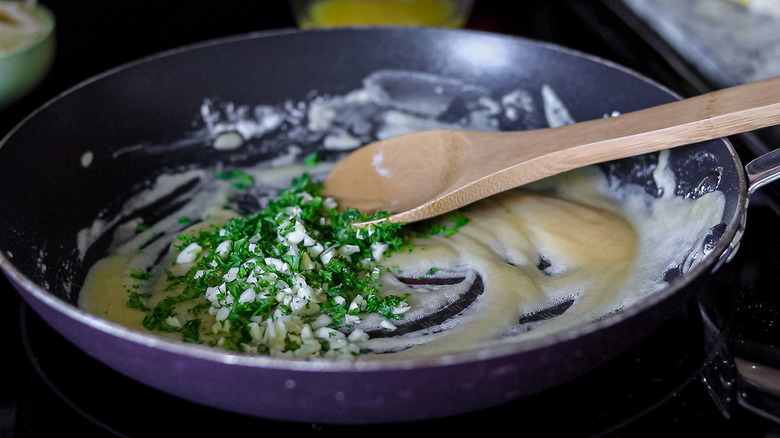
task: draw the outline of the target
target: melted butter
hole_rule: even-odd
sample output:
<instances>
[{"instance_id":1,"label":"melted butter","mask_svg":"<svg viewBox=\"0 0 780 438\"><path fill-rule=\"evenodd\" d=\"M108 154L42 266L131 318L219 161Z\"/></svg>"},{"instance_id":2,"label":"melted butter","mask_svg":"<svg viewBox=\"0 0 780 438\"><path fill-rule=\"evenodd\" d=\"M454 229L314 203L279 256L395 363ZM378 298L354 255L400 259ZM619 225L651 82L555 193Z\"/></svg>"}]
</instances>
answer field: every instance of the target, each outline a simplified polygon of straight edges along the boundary
<instances>
[{"instance_id":1,"label":"melted butter","mask_svg":"<svg viewBox=\"0 0 780 438\"><path fill-rule=\"evenodd\" d=\"M474 205L466 214L472 221L451 238L435 237L417 243L422 246L413 252L393 256L391 260L402 267L403 275L413 276L422 275L432 266L447 271L472 270L483 279L484 291L478 300L446 330L418 337L386 338L367 341L374 349L392 351L416 346L402 354L436 354L477 347L510 339L501 335L511 331L523 315L549 307L551 303L577 298L563 320L556 319L531 332L536 336L558 329L576 320L586 320L598 317L615 302L631 273L638 248L637 232L630 222L616 213L600 208L542 195L511 191L491 198ZM441 298L423 305L416 299L422 294L409 287L412 307L440 306L447 302L446 291L428 291L424 294L443 294ZM539 270L540 260L550 263L547 269Z\"/></svg>"},{"instance_id":2,"label":"melted butter","mask_svg":"<svg viewBox=\"0 0 780 438\"><path fill-rule=\"evenodd\" d=\"M183 275L189 266L173 264L176 253L170 247L162 259L155 263L159 249L149 248L143 251L138 251L138 240L134 239L122 246L115 252L100 260L90 269L79 297L78 307L131 329L150 333L142 324L146 313L128 306L129 291L141 294L150 294L149 307L155 306L166 297L180 295L181 289L169 289L166 269L175 275ZM201 231L205 231L238 215L228 210L215 209L210 211L207 219L186 229L183 234L194 235ZM131 272L140 266L152 266L150 271L151 281L134 281ZM190 310L197 302L189 301L177 306L177 314L188 314ZM204 327L208 327L215 322L214 318L205 313L201 315ZM158 335L180 340L180 334L154 333Z\"/></svg>"},{"instance_id":3,"label":"melted butter","mask_svg":"<svg viewBox=\"0 0 780 438\"><path fill-rule=\"evenodd\" d=\"M365 343L364 348L380 353L394 352L380 357L416 354L436 354L483 346L495 342L506 342L518 338L509 335L521 317L568 299L574 299L574 303L562 317L551 320L532 331L523 334L524 338L541 335L598 317L613 309L624 293L626 283L631 276L639 245L637 229L624 216L605 208L532 192L510 191L479 202L463 212L471 222L450 238L438 236L417 240L414 252L396 254L382 262L403 277L422 277L432 268L438 269L438 276L462 276L466 279L459 284L424 288L409 286L388 273L383 280L383 293L402 294L409 293L412 309L400 323L413 323L451 304L468 291L478 275L485 290L463 313L442 323L436 333L417 331L402 336L374 338ZM109 320L145 332L142 323L144 313L127 306L128 291L152 294L151 303L156 303L169 295L177 295L179 291L166 290L165 269L176 269L173 250L154 265L156 250L137 251L138 241L131 241L95 265L90 271L80 295L80 307ZM194 233L224 221L234 213L219 209L210 219L188 229L187 233ZM151 265L152 281L132 282L130 274L133 267ZM378 318L367 318L360 327L367 330L378 329ZM208 329L214 321L204 321L202 327ZM191 303L177 310L186 314Z\"/></svg>"},{"instance_id":4,"label":"melted butter","mask_svg":"<svg viewBox=\"0 0 780 438\"><path fill-rule=\"evenodd\" d=\"M456 27L462 26L466 18L466 11L456 11L452 2L441 0L408 0L404 1L386 0L322 0L313 2L299 18L301 28L307 28L360 25L414 25Z\"/></svg>"},{"instance_id":5,"label":"melted butter","mask_svg":"<svg viewBox=\"0 0 780 438\"><path fill-rule=\"evenodd\" d=\"M128 267L128 261L126 257L116 256L109 256L97 262L91 269L91 273L86 279L80 297L79 307L97 315L135 330L144 330L142 323L144 313L136 311L131 311L127 304L128 300L128 293L126 287L133 287L123 284L117 284L119 279L131 279Z\"/></svg>"}]
</instances>

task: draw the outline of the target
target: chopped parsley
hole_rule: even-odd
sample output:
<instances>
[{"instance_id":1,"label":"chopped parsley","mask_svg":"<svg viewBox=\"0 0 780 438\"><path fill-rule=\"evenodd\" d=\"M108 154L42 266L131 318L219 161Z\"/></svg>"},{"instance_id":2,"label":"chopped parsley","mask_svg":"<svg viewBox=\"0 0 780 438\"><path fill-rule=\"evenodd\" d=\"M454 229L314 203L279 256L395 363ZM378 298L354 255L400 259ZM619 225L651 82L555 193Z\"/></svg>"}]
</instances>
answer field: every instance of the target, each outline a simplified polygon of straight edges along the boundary
<instances>
[{"instance_id":1,"label":"chopped parsley","mask_svg":"<svg viewBox=\"0 0 780 438\"><path fill-rule=\"evenodd\" d=\"M147 271L144 269L139 268L135 268L131 271L130 275L132 278L140 280L147 280L151 279L151 274Z\"/></svg>"},{"instance_id":2,"label":"chopped parsley","mask_svg":"<svg viewBox=\"0 0 780 438\"><path fill-rule=\"evenodd\" d=\"M134 291L129 291L128 306L135 309L146 311L151 310L143 303L142 298L149 298L152 294L140 294Z\"/></svg>"},{"instance_id":3,"label":"chopped parsley","mask_svg":"<svg viewBox=\"0 0 780 438\"><path fill-rule=\"evenodd\" d=\"M145 296L130 291L129 306L147 312L142 324L146 329L180 333L185 341L215 344L227 349L276 356L313 357L351 356L359 354L359 343L368 339L367 334L355 326L368 314L378 314L384 318L382 326L391 329L409 308L408 296L380 295L380 263L394 253L413 250L412 238L437 234L448 236L467 223L467 219L455 215L445 224L406 227L402 224L383 221L363 227L353 226L354 222L387 218L388 212L365 214L351 208L341 212L333 200L320 195L322 185L312 181L307 173L296 179L263 209L254 214L230 219L205 231L179 235L174 245L177 266L186 268L184 275L175 275L172 268L166 269L168 290L176 290L179 295L166 297L153 307L144 305ZM219 173L219 179L233 181L238 189L254 182L250 175L237 171ZM130 276L141 280L150 278L147 270L135 269ZM197 300L186 312L176 313L180 303ZM204 314L210 315L211 326L203 327ZM434 268L427 273L431 275L438 270Z\"/></svg>"},{"instance_id":4,"label":"chopped parsley","mask_svg":"<svg viewBox=\"0 0 780 438\"><path fill-rule=\"evenodd\" d=\"M320 152L316 151L305 157L304 156L303 162L306 167L315 167L321 160Z\"/></svg>"},{"instance_id":5,"label":"chopped parsley","mask_svg":"<svg viewBox=\"0 0 780 438\"><path fill-rule=\"evenodd\" d=\"M229 181L232 181L234 186L238 189L245 189L249 187L255 183L254 179L251 175L238 170L234 170L230 172L220 171L217 175L218 179Z\"/></svg>"}]
</instances>

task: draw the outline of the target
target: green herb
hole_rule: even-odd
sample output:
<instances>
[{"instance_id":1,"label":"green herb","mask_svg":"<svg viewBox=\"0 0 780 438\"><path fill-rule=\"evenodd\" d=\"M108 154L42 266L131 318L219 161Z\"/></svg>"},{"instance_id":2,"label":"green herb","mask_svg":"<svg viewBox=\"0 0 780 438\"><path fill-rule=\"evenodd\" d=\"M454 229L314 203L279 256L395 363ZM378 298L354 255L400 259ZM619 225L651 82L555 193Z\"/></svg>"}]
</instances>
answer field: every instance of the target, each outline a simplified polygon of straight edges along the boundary
<instances>
[{"instance_id":1,"label":"green herb","mask_svg":"<svg viewBox=\"0 0 780 438\"><path fill-rule=\"evenodd\" d=\"M423 225L422 229L384 220L366 227L355 227L352 223L387 218L388 212L365 214L351 208L341 212L334 203L321 195L322 184L313 182L308 174L302 174L256 214L233 218L211 229L178 236L174 244L175 251L193 256L185 261L189 267L184 275L174 275L170 269L166 271L169 292L176 289L179 295L166 297L151 309L147 309L139 294L132 293L128 305L147 312L142 324L148 329L181 333L185 341L217 344L226 349L272 355L317 356L355 355L359 353L358 343L368 337L354 326L367 314L376 313L389 320L401 319L404 311L408 309L407 296L381 295L378 282L383 260L395 253L414 249L412 239L437 234L448 236L467 223L466 218L450 217L450 223ZM204 327L200 317L179 324L177 305L196 299L188 312L194 315L211 314L218 323ZM239 171L219 173L218 178L249 185L251 176ZM149 279L149 273L138 268L130 275L138 279ZM306 160L313 163L318 157L310 156ZM435 267L428 274L437 272Z\"/></svg>"},{"instance_id":2,"label":"green herb","mask_svg":"<svg viewBox=\"0 0 780 438\"><path fill-rule=\"evenodd\" d=\"M187 321L183 326L182 331L182 338L185 342L189 342L198 343L200 340L200 333L201 319L193 319Z\"/></svg>"},{"instance_id":3,"label":"green herb","mask_svg":"<svg viewBox=\"0 0 780 438\"><path fill-rule=\"evenodd\" d=\"M140 294L134 291L129 291L128 307L144 311L151 310L143 303L142 298L148 298L151 294Z\"/></svg>"},{"instance_id":4,"label":"green herb","mask_svg":"<svg viewBox=\"0 0 780 438\"><path fill-rule=\"evenodd\" d=\"M172 325L168 322L168 318L176 317L175 307L177 303L176 298L168 297L161 301L158 305L149 311L142 322L143 326L149 330L159 330L165 332L172 332L179 331L178 327Z\"/></svg>"},{"instance_id":5,"label":"green herb","mask_svg":"<svg viewBox=\"0 0 780 438\"><path fill-rule=\"evenodd\" d=\"M454 213L449 216L450 222L451 220L455 229L458 229L468 224L470 220L469 218L462 214L456 213Z\"/></svg>"},{"instance_id":6,"label":"green herb","mask_svg":"<svg viewBox=\"0 0 780 438\"><path fill-rule=\"evenodd\" d=\"M315 167L321 160L321 156L319 151L317 151L305 157L304 156L303 162L306 167Z\"/></svg>"},{"instance_id":7,"label":"green herb","mask_svg":"<svg viewBox=\"0 0 780 438\"><path fill-rule=\"evenodd\" d=\"M254 179L251 175L241 171L237 170L230 171L232 172L218 171L217 178L221 180L233 181L233 186L238 189L246 189L254 184Z\"/></svg>"},{"instance_id":8,"label":"green herb","mask_svg":"<svg viewBox=\"0 0 780 438\"><path fill-rule=\"evenodd\" d=\"M151 279L151 275L147 270L139 268L135 268L131 270L130 276L133 278L140 280L147 280Z\"/></svg>"}]
</instances>

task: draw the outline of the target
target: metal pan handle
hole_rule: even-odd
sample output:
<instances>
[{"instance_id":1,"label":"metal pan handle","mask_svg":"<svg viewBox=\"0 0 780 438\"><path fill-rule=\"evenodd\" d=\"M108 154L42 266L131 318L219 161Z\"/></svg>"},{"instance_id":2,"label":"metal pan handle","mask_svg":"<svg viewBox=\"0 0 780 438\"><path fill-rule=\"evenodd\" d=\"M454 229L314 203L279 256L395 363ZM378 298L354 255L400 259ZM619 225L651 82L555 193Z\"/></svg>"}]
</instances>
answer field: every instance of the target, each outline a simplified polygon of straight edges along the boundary
<instances>
[{"instance_id":1,"label":"metal pan handle","mask_svg":"<svg viewBox=\"0 0 780 438\"><path fill-rule=\"evenodd\" d=\"M747 182L747 197L745 209L751 197L756 190L780 178L780 149L775 149L750 161L745 167L745 171ZM735 255L739 246L746 224L746 214L741 214L741 222L729 246L720 256L718 261L711 271L716 272L724 263L728 263Z\"/></svg>"},{"instance_id":2,"label":"metal pan handle","mask_svg":"<svg viewBox=\"0 0 780 438\"><path fill-rule=\"evenodd\" d=\"M780 368L774 346L750 339L750 335L733 328L725 329L711 317L709 307L700 300L699 304L712 353L708 365L704 370L701 377L710 394L723 415L728 418L735 414L740 406L753 413L774 422L780 423ZM780 178L780 149L775 149L752 160L745 167L748 200L757 189ZM737 237L732 244L728 260L734 255L744 229L744 221ZM743 348L748 344L751 348Z\"/></svg>"},{"instance_id":3,"label":"metal pan handle","mask_svg":"<svg viewBox=\"0 0 780 438\"><path fill-rule=\"evenodd\" d=\"M775 149L750 161L745 167L746 175L748 183L748 187L747 191L748 197L757 189L780 178L780 149Z\"/></svg>"}]
</instances>

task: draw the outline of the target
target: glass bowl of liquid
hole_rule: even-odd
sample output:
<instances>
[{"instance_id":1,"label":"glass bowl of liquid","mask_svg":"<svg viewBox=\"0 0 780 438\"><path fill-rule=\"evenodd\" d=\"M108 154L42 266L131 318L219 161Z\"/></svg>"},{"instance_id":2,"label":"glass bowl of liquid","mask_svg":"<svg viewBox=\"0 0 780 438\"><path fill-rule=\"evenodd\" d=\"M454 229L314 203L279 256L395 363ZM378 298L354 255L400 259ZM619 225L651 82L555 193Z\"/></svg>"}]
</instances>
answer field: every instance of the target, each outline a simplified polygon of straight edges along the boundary
<instances>
[{"instance_id":1,"label":"glass bowl of liquid","mask_svg":"<svg viewBox=\"0 0 780 438\"><path fill-rule=\"evenodd\" d=\"M0 110L9 106L37 86L48 73L54 58L55 46L55 18L49 10L33 1L8 1L0 0Z\"/></svg>"},{"instance_id":2,"label":"glass bowl of liquid","mask_svg":"<svg viewBox=\"0 0 780 438\"><path fill-rule=\"evenodd\" d=\"M294 15L299 27L304 29L346 26L395 25L402 26L432 26L458 28L464 26L470 15L474 0L289 0Z\"/></svg>"}]
</instances>

